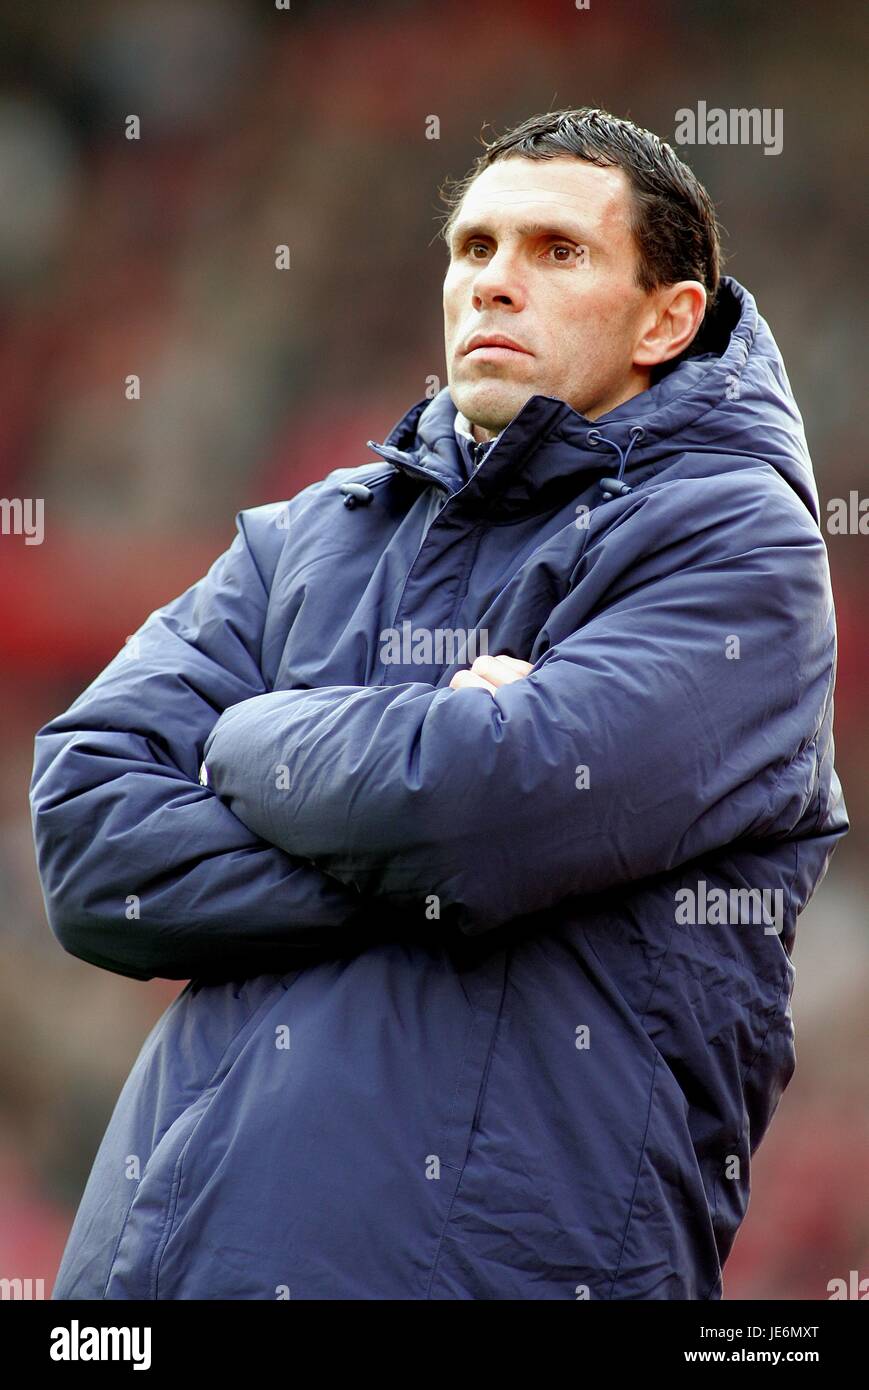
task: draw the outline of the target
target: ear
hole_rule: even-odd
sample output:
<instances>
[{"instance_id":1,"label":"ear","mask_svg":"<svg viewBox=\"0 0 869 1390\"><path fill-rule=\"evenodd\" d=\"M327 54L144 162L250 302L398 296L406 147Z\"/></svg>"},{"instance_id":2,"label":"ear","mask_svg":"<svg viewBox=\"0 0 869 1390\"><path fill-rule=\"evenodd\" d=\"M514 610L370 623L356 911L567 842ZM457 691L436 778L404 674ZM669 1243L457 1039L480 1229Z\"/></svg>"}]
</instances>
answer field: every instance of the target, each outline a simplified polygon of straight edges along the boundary
<instances>
[{"instance_id":1,"label":"ear","mask_svg":"<svg viewBox=\"0 0 869 1390\"><path fill-rule=\"evenodd\" d=\"M705 288L699 281L685 280L653 292L650 313L641 326L641 335L635 347L633 361L635 366L650 367L676 357L690 345L700 327L706 310L707 296Z\"/></svg>"}]
</instances>

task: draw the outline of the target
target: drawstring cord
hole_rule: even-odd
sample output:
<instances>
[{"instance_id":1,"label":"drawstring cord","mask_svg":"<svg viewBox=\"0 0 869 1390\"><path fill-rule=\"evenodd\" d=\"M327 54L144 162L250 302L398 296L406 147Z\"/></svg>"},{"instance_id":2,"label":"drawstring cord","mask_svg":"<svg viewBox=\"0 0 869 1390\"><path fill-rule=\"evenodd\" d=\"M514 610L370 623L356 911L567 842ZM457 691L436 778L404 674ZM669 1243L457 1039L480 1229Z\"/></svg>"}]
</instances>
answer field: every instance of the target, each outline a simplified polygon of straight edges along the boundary
<instances>
[{"instance_id":1,"label":"drawstring cord","mask_svg":"<svg viewBox=\"0 0 869 1390\"><path fill-rule=\"evenodd\" d=\"M615 450L619 459L619 469L616 477L604 477L598 482L605 500L630 494L633 489L623 480L631 450L646 436L643 426L633 426L630 430L630 441L624 450L614 441L608 438L595 428L586 434L586 442L593 448L603 444ZM343 495L344 505L349 508L369 504L373 496L372 488L382 485L396 474L392 466L388 472L372 479L366 484L348 482L341 485L340 491ZM488 449L488 443L475 445L475 466L481 461L480 451Z\"/></svg>"},{"instance_id":2,"label":"drawstring cord","mask_svg":"<svg viewBox=\"0 0 869 1390\"><path fill-rule=\"evenodd\" d=\"M630 441L624 450L613 440L609 439L596 429L589 431L586 437L587 443L592 447L603 444L614 449L619 457L619 469L616 478L606 477L601 479L599 485L605 499L628 495L632 492L632 488L622 480L633 446L645 437L645 431L642 426L632 426L630 432Z\"/></svg>"}]
</instances>

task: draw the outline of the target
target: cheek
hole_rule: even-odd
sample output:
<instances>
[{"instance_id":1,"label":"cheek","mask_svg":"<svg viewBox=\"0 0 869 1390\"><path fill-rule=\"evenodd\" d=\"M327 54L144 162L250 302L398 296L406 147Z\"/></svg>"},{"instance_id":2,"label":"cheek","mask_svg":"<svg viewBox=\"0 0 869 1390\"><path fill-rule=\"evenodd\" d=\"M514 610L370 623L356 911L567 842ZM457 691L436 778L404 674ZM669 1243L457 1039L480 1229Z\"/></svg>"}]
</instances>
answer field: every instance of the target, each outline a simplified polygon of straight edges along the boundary
<instances>
[{"instance_id":1,"label":"cheek","mask_svg":"<svg viewBox=\"0 0 869 1390\"><path fill-rule=\"evenodd\" d=\"M598 360L605 349L606 327L591 305L580 303L572 305L566 314L562 305L558 320L557 330L552 339L553 344L557 349L562 365L568 373L575 375L583 370L584 364L590 360Z\"/></svg>"},{"instance_id":2,"label":"cheek","mask_svg":"<svg viewBox=\"0 0 869 1390\"><path fill-rule=\"evenodd\" d=\"M459 294L454 281L451 283L445 282L443 294L443 307L445 328L449 332L458 320L460 303Z\"/></svg>"},{"instance_id":3,"label":"cheek","mask_svg":"<svg viewBox=\"0 0 869 1390\"><path fill-rule=\"evenodd\" d=\"M609 292L592 287L575 295L566 306L563 298L553 306L553 318L558 324L557 339L566 351L580 351L590 360L601 361L620 356L629 335L627 321L623 309Z\"/></svg>"},{"instance_id":4,"label":"cheek","mask_svg":"<svg viewBox=\"0 0 869 1390\"><path fill-rule=\"evenodd\" d=\"M452 265L447 271L444 278L444 298L448 297L455 298L458 294L464 277L460 266Z\"/></svg>"}]
</instances>

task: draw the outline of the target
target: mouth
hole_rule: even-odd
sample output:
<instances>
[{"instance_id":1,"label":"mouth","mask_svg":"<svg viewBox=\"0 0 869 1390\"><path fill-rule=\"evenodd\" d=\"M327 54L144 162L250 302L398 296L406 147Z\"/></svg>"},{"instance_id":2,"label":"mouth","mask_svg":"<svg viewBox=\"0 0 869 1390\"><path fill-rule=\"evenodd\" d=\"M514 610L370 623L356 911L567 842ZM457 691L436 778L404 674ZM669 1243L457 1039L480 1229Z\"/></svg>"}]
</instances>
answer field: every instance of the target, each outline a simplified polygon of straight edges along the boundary
<instances>
[{"instance_id":1,"label":"mouth","mask_svg":"<svg viewBox=\"0 0 869 1390\"><path fill-rule=\"evenodd\" d=\"M470 359L481 360L489 360L510 359L530 355L523 350L515 349L496 344L484 344L467 352L465 356Z\"/></svg>"},{"instance_id":2,"label":"mouth","mask_svg":"<svg viewBox=\"0 0 869 1390\"><path fill-rule=\"evenodd\" d=\"M501 335L493 335L489 337L478 335L471 339L463 355L469 358L494 360L505 359L529 355L534 355L515 341Z\"/></svg>"}]
</instances>

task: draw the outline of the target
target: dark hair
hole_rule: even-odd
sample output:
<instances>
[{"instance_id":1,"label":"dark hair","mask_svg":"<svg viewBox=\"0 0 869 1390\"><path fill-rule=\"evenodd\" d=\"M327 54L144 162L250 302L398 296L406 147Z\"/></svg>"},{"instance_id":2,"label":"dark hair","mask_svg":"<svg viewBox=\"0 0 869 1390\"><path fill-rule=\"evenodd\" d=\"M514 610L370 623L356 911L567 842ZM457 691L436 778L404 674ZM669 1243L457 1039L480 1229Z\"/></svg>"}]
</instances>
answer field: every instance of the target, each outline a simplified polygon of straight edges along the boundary
<instances>
[{"instance_id":1,"label":"dark hair","mask_svg":"<svg viewBox=\"0 0 869 1390\"><path fill-rule=\"evenodd\" d=\"M637 282L645 292L685 279L696 279L707 288L707 317L717 294L721 261L720 232L712 200L691 169L678 158L670 146L653 133L601 109L586 107L543 113L529 118L488 145L480 135L484 148L463 180L446 180L439 192L448 212L440 233L447 242L465 192L483 170L509 156L543 159L572 156L598 166L622 168L627 176L633 193L632 231L639 251Z\"/></svg>"}]
</instances>

